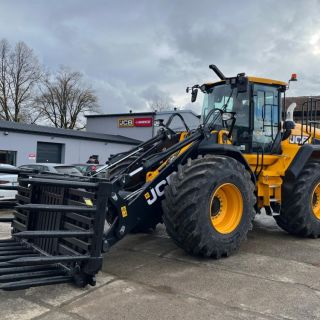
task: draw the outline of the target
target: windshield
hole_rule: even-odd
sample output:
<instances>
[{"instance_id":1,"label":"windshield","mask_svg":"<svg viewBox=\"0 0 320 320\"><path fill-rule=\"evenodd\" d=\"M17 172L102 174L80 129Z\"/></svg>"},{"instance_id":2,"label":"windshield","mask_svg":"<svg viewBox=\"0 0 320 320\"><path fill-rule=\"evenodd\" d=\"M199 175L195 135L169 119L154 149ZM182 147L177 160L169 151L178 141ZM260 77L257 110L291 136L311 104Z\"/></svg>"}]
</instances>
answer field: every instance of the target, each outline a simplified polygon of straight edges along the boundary
<instances>
[{"instance_id":1,"label":"windshield","mask_svg":"<svg viewBox=\"0 0 320 320\"><path fill-rule=\"evenodd\" d=\"M235 124L236 126L247 127L249 126L249 98L247 92L242 93L238 93L236 88L232 89L229 85L218 85L213 87L206 93L204 95L202 114L202 120L206 119L205 118L212 109L223 109L227 112L235 112L236 123ZM212 118L208 121L212 120Z\"/></svg>"}]
</instances>

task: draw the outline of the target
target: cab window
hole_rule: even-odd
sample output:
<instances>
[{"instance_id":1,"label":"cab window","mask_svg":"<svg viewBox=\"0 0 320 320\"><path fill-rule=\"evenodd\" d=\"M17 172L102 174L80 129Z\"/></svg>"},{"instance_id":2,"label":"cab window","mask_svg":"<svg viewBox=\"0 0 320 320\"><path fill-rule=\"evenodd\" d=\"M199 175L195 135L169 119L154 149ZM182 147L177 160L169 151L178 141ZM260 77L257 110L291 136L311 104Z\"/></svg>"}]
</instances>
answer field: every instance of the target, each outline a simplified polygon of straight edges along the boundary
<instances>
[{"instance_id":1,"label":"cab window","mask_svg":"<svg viewBox=\"0 0 320 320\"><path fill-rule=\"evenodd\" d=\"M223 109L227 112L235 112L237 120L236 122L236 126L249 127L249 100L247 92L243 93L238 93L236 89L232 89L229 85L220 85L212 87L209 92L204 95L202 116L204 120L212 109Z\"/></svg>"},{"instance_id":2,"label":"cab window","mask_svg":"<svg viewBox=\"0 0 320 320\"><path fill-rule=\"evenodd\" d=\"M277 89L273 87L265 85L254 85L254 92L253 96L254 104L254 111L253 124L254 128L253 133L253 150L258 152L262 150L267 153L271 151L274 142L278 134L279 130L279 93Z\"/></svg>"}]
</instances>

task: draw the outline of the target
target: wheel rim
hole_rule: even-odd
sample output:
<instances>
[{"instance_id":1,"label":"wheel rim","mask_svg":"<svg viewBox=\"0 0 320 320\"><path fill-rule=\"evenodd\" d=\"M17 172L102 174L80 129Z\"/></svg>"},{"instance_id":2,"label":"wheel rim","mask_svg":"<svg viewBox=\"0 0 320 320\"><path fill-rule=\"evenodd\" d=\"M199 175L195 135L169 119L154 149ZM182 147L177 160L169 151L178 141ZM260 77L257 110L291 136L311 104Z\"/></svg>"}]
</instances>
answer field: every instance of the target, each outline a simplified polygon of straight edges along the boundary
<instances>
[{"instance_id":1,"label":"wheel rim","mask_svg":"<svg viewBox=\"0 0 320 320\"><path fill-rule=\"evenodd\" d=\"M316 218L320 220L320 182L315 188L312 194L311 201L311 205L313 213L314 214Z\"/></svg>"},{"instance_id":2,"label":"wheel rim","mask_svg":"<svg viewBox=\"0 0 320 320\"><path fill-rule=\"evenodd\" d=\"M239 189L233 184L229 183L225 183L218 187L211 196L209 212L212 225L216 231L222 234L228 234L232 232L237 228L240 223L242 217L243 209L243 200L242 195ZM320 193L320 186L319 191Z\"/></svg>"}]
</instances>

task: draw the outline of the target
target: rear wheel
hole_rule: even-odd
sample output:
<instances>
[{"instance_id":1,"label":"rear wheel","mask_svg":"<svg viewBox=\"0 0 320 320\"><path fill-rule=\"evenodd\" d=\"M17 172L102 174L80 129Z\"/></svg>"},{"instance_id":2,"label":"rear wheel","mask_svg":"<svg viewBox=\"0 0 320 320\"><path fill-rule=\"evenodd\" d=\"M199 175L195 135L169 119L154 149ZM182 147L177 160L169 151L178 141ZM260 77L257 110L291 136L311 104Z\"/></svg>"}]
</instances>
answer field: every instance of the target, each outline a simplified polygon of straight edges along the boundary
<instances>
[{"instance_id":1,"label":"rear wheel","mask_svg":"<svg viewBox=\"0 0 320 320\"><path fill-rule=\"evenodd\" d=\"M193 254L217 258L228 255L237 250L251 228L254 215L254 206L255 202L254 187L249 174L241 163L232 158L221 156L209 156L193 160L189 160L187 164L179 167L178 172L171 177L170 184L165 190L165 198L162 203L164 214L164 221L168 233L180 247Z\"/></svg>"},{"instance_id":2,"label":"rear wheel","mask_svg":"<svg viewBox=\"0 0 320 320\"><path fill-rule=\"evenodd\" d=\"M283 192L281 210L279 216L275 216L275 220L279 226L290 234L306 237L311 237L316 238L320 236L320 163L313 161L307 164L291 188L283 188Z\"/></svg>"}]
</instances>

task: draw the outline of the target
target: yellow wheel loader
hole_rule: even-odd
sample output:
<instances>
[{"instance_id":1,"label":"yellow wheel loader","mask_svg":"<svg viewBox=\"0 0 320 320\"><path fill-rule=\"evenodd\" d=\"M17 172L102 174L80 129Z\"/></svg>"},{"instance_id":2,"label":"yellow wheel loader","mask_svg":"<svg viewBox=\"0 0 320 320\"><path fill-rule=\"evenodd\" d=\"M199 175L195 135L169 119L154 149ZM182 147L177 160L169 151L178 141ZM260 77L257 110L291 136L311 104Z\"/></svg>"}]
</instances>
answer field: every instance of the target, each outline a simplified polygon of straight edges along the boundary
<instances>
[{"instance_id":1,"label":"yellow wheel loader","mask_svg":"<svg viewBox=\"0 0 320 320\"><path fill-rule=\"evenodd\" d=\"M227 78L215 65L209 65L220 81L187 87L194 103L200 90L204 95L201 126L194 130L190 130L180 113L173 114L167 123L160 122L158 135L129 151L115 156L92 177L79 177L41 173L20 170L17 200L14 216L0 221L12 223L12 234L10 239L0 241L0 288L10 290L55 283L72 282L79 286L94 285L96 274L102 267L102 254L131 231L151 229L163 222L168 233L176 244L191 254L217 258L224 257L236 252L252 227L254 216L262 210L274 217L279 226L292 235L317 238L320 234L320 132L318 128L319 100L309 98L296 113L300 117L295 122L293 117L295 104L284 110L285 94L289 83L280 81L247 76L243 73ZM185 130L178 132L169 127L174 117L183 123ZM294 74L289 82L297 79Z\"/></svg>"}]
</instances>

